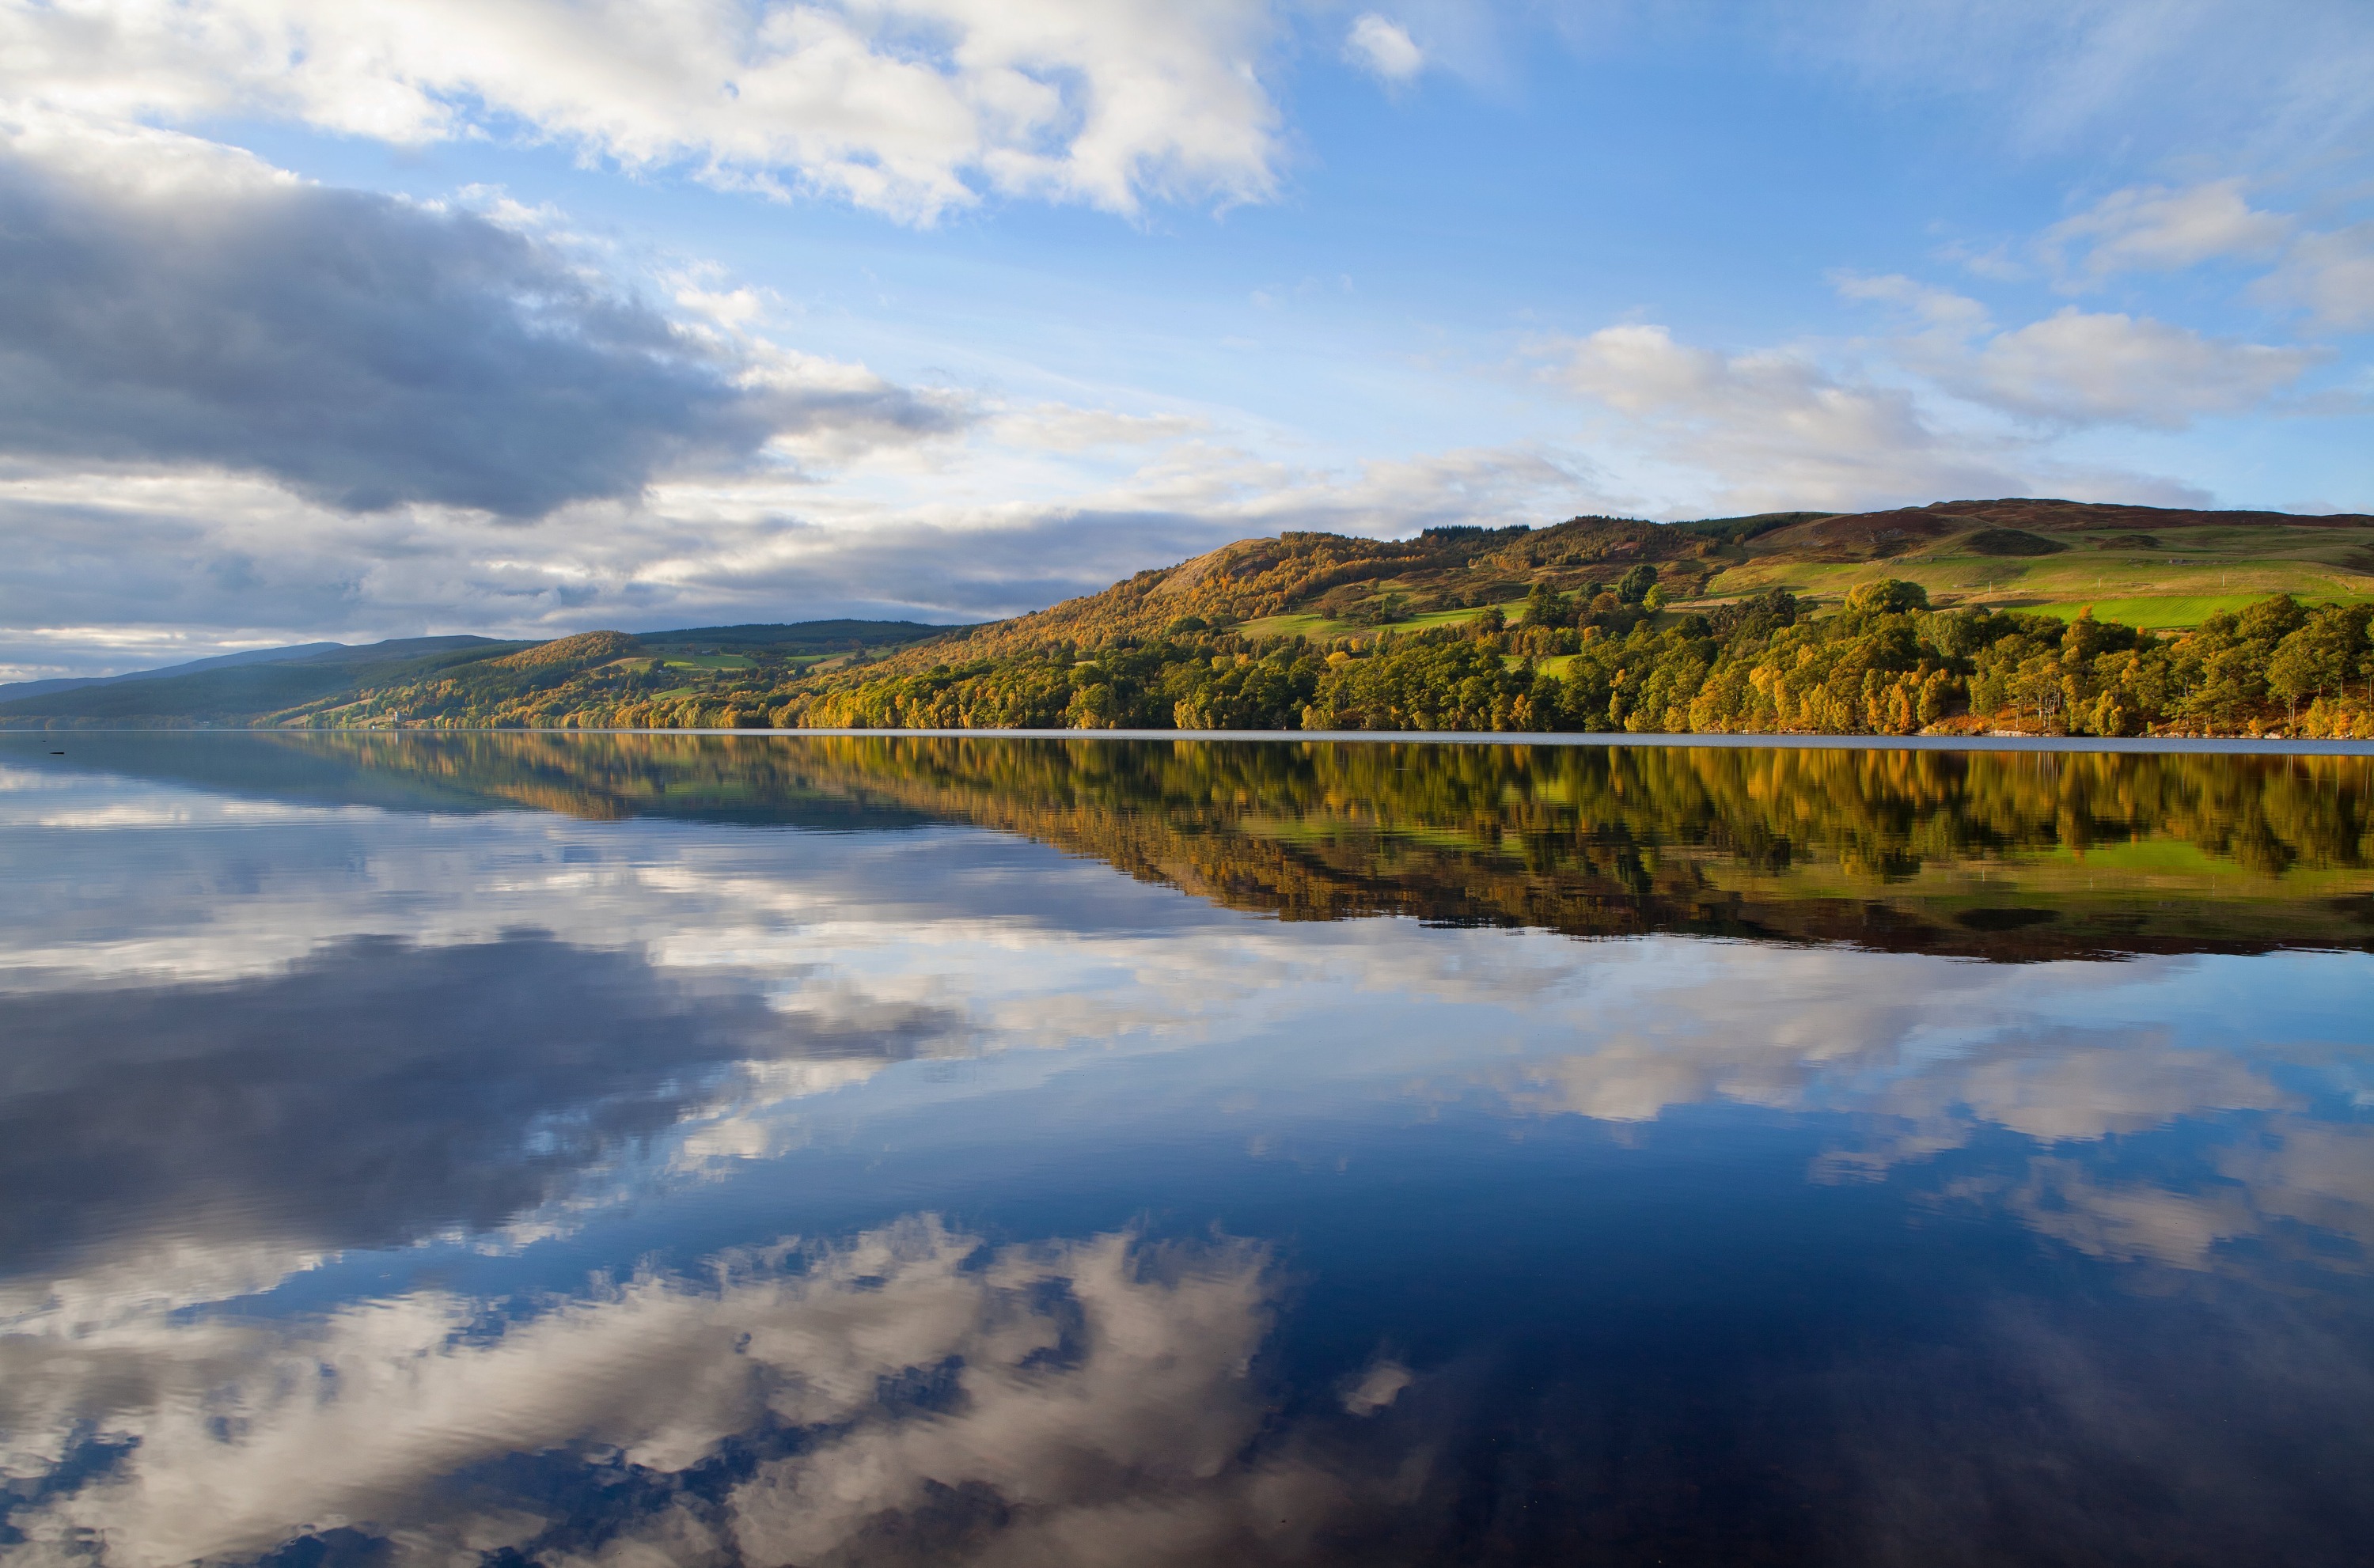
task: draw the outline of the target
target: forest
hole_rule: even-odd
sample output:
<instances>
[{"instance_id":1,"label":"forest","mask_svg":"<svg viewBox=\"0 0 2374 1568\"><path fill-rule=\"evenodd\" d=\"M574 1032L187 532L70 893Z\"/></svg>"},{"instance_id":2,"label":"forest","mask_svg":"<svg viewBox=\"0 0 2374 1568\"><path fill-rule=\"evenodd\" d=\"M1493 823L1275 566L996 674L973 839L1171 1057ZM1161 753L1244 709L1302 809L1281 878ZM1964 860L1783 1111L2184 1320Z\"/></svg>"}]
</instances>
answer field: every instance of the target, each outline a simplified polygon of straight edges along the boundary
<instances>
[{"instance_id":1,"label":"forest","mask_svg":"<svg viewBox=\"0 0 2374 1568\"><path fill-rule=\"evenodd\" d=\"M1513 619L1493 608L1454 624L1322 641L1302 635L1261 637L1182 624L1151 638L1119 638L1099 647L1062 641L913 670L853 670L778 690L733 694L696 710L633 699L580 704L546 720L602 727L992 728L1875 734L1999 732L2108 736L2262 734L2374 737L2374 606L2306 603L2282 593L2184 631L2157 634L2081 614L2073 620L1986 608L1933 610L1921 585L1889 578L1856 586L1837 612L1816 615L1783 589L1700 614L1659 613L1638 577L1590 596L1538 590Z\"/></svg>"},{"instance_id":2,"label":"forest","mask_svg":"<svg viewBox=\"0 0 2374 1568\"><path fill-rule=\"evenodd\" d=\"M580 634L536 644L447 638L467 647L345 649L267 667L136 681L0 702L0 727L188 726L335 729L833 729L2039 735L2374 738L2374 518L2203 512L2033 499L1956 503L1848 517L1798 512L1675 523L1585 516L1546 528L1446 526L1395 541L1304 532L1249 539L1030 614L968 627L853 621ZM2052 598L2100 587L2104 604Z\"/></svg>"}]
</instances>

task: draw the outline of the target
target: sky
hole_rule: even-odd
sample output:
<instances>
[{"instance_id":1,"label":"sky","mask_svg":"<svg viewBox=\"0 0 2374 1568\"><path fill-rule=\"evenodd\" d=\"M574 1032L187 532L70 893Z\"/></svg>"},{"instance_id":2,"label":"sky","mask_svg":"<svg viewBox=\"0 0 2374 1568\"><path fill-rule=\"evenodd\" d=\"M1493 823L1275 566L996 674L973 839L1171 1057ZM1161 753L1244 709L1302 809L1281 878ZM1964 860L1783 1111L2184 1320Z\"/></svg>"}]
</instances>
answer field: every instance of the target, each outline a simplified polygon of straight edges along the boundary
<instances>
[{"instance_id":1,"label":"sky","mask_svg":"<svg viewBox=\"0 0 2374 1568\"><path fill-rule=\"evenodd\" d=\"M0 0L0 680L112 673L263 646L457 632L524 637L855 614L958 623L1024 612L1245 536L1301 528L1393 537L1440 523L1547 524L1589 512L1670 519L2026 495L2312 512L2374 511L2374 20L2363 0Z\"/></svg>"}]
</instances>

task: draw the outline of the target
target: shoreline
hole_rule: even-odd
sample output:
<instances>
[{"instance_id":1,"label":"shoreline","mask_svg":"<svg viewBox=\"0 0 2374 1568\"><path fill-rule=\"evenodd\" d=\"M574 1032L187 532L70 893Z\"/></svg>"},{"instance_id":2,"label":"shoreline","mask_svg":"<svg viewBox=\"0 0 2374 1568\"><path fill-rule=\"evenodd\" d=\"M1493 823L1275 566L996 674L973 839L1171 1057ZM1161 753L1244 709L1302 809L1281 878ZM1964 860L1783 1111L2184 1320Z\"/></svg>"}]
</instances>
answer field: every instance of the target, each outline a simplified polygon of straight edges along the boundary
<instances>
[{"instance_id":1,"label":"shoreline","mask_svg":"<svg viewBox=\"0 0 2374 1568\"><path fill-rule=\"evenodd\" d=\"M1330 743L1592 746L1715 747L1728 749L1820 749L2063 753L2076 752L2374 756L2374 741L2252 738L1808 735L1804 734L1686 734L1598 731L1474 731L1079 730L889 730L801 729L797 730L588 731L584 733L680 733L864 737L1166 740L1246 742L1314 741Z\"/></svg>"},{"instance_id":2,"label":"shoreline","mask_svg":"<svg viewBox=\"0 0 2374 1568\"><path fill-rule=\"evenodd\" d=\"M1899 751L1907 752L2344 756L2374 757L2374 741L2267 738L2101 737L1636 733L1607 731L1238 731L1017 729L608 729L561 727L507 727L339 730L132 727L120 729L0 730L0 736L23 734L52 739L74 735L383 735L515 734L1061 740L1426 744Z\"/></svg>"}]
</instances>

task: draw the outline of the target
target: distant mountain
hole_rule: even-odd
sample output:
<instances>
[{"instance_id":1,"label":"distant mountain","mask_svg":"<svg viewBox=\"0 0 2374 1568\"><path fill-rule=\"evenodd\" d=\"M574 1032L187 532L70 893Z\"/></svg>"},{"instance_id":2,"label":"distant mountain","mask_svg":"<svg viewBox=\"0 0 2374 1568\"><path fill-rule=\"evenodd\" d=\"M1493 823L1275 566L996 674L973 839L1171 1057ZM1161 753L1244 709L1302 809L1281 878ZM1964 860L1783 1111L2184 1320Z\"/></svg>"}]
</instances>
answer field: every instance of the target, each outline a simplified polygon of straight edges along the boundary
<instances>
[{"instance_id":1,"label":"distant mountain","mask_svg":"<svg viewBox=\"0 0 2374 1568\"><path fill-rule=\"evenodd\" d=\"M0 700L0 722L43 719L135 725L210 723L242 724L375 680L410 676L511 651L526 645L470 635L387 640L368 646L316 645L311 650L266 650L288 655L278 659L202 661L195 665Z\"/></svg>"},{"instance_id":2,"label":"distant mountain","mask_svg":"<svg viewBox=\"0 0 2374 1568\"><path fill-rule=\"evenodd\" d=\"M249 664L288 661L336 649L347 645L325 642L264 649L206 658L173 665L99 677L61 677L14 683L0 683L0 703L130 681L161 678Z\"/></svg>"},{"instance_id":3,"label":"distant mountain","mask_svg":"<svg viewBox=\"0 0 2374 1568\"><path fill-rule=\"evenodd\" d=\"M908 622L834 620L789 624L696 627L641 634L599 632L539 644L464 635L396 639L361 646L324 643L238 654L114 677L29 683L0 690L0 727L239 727L314 723L370 692L402 692L407 701L466 712L482 710L490 696L570 676L598 649L605 661L632 654L672 684L711 685L739 672L757 671L774 680L819 662L943 634L951 628Z\"/></svg>"}]
</instances>

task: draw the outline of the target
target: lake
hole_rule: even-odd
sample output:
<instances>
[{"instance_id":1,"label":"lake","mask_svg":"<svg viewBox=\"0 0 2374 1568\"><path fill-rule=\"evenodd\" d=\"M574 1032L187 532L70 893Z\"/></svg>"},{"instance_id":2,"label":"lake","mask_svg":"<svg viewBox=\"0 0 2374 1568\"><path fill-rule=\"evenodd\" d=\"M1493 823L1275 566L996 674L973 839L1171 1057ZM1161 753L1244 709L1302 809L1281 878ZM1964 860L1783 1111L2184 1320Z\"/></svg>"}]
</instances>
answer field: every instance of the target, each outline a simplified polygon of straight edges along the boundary
<instances>
[{"instance_id":1,"label":"lake","mask_svg":"<svg viewBox=\"0 0 2374 1568\"><path fill-rule=\"evenodd\" d=\"M2363 1562L2374 1513L2374 761L2333 757L982 739L16 732L0 755L0 1562L136 1564L2208 1563Z\"/></svg>"}]
</instances>

